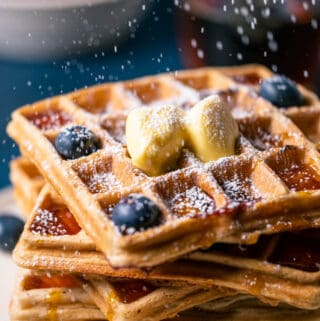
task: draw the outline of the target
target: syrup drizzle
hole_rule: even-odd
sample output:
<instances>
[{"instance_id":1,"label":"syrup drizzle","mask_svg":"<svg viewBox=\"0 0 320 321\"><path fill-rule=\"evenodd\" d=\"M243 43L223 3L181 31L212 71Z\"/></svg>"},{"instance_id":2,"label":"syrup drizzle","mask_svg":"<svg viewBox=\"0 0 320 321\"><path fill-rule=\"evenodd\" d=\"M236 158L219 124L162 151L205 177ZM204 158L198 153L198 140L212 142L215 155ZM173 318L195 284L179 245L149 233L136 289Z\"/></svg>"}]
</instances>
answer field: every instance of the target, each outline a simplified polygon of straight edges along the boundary
<instances>
[{"instance_id":1,"label":"syrup drizzle","mask_svg":"<svg viewBox=\"0 0 320 321\"><path fill-rule=\"evenodd\" d=\"M300 165L294 164L290 168L286 168L282 170L277 170L276 172L279 176L289 188L290 190L295 191L315 190L320 189L320 177L314 169L309 166L304 165Z\"/></svg>"},{"instance_id":2,"label":"syrup drizzle","mask_svg":"<svg viewBox=\"0 0 320 321\"><path fill-rule=\"evenodd\" d=\"M320 271L320 250L318 245L319 237L319 230L318 233L318 238L317 242L313 237L308 236L308 232L304 231L304 234L300 233L283 233L280 240L277 245L276 249L272 254L269 259L270 262L287 266L292 268L309 272L315 272ZM316 230L309 230L311 235L312 231L318 231Z\"/></svg>"},{"instance_id":3,"label":"syrup drizzle","mask_svg":"<svg viewBox=\"0 0 320 321\"><path fill-rule=\"evenodd\" d=\"M23 285L23 289L27 291L29 290L36 289L59 288L74 288L79 286L78 282L73 276L69 275L29 275L24 278Z\"/></svg>"},{"instance_id":4,"label":"syrup drizzle","mask_svg":"<svg viewBox=\"0 0 320 321\"><path fill-rule=\"evenodd\" d=\"M128 304L133 302L151 293L158 288L144 281L136 280L125 280L123 281L113 281L111 282L114 292L114 294L119 301L125 304Z\"/></svg>"},{"instance_id":5,"label":"syrup drizzle","mask_svg":"<svg viewBox=\"0 0 320 321\"><path fill-rule=\"evenodd\" d=\"M37 112L33 114L27 116L27 119L30 121L41 130L45 131L48 130L56 129L62 126L63 126L71 121L71 116L66 113L62 111L58 110L47 110L49 111L41 112Z\"/></svg>"},{"instance_id":6,"label":"syrup drizzle","mask_svg":"<svg viewBox=\"0 0 320 321\"><path fill-rule=\"evenodd\" d=\"M81 229L72 214L68 210L67 208L63 207L64 208L50 209L52 210L42 209L38 209L37 214L34 219L30 227L31 232L44 236L53 236L70 235L74 235L78 233Z\"/></svg>"}]
</instances>

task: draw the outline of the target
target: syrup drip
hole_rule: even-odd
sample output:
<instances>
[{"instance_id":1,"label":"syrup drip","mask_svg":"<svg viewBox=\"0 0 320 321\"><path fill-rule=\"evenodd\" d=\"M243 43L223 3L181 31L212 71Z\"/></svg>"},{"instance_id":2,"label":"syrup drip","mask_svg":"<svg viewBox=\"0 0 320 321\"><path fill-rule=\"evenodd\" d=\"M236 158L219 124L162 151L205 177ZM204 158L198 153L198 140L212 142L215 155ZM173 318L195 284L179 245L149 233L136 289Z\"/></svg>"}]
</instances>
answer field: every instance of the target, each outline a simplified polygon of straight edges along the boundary
<instances>
[{"instance_id":1,"label":"syrup drip","mask_svg":"<svg viewBox=\"0 0 320 321\"><path fill-rule=\"evenodd\" d=\"M49 236L74 235L78 233L81 229L71 213L69 212L67 208L60 208L56 209L48 210L38 209L37 214L33 222L30 227L31 232L45 236Z\"/></svg>"},{"instance_id":2,"label":"syrup drip","mask_svg":"<svg viewBox=\"0 0 320 321\"><path fill-rule=\"evenodd\" d=\"M74 288L79 286L78 282L77 281L73 276L69 275L50 275L52 276L44 275L29 275L24 279L23 284L23 289L28 291L29 290L36 289L59 288Z\"/></svg>"},{"instance_id":3,"label":"syrup drip","mask_svg":"<svg viewBox=\"0 0 320 321\"><path fill-rule=\"evenodd\" d=\"M320 177L314 169L309 166L303 165L298 165L294 164L291 168L287 168L283 170L275 171L279 176L289 188L290 190L294 191L298 191L313 190L320 189Z\"/></svg>"},{"instance_id":4,"label":"syrup drip","mask_svg":"<svg viewBox=\"0 0 320 321\"><path fill-rule=\"evenodd\" d=\"M240 84L253 85L259 85L261 81L261 79L259 75L255 73L246 73L248 74L238 75L234 75L230 77L236 82Z\"/></svg>"},{"instance_id":5,"label":"syrup drip","mask_svg":"<svg viewBox=\"0 0 320 321\"><path fill-rule=\"evenodd\" d=\"M47 316L49 321L59 321L58 311L58 307L59 303L60 302L62 297L61 292L53 291L51 291L48 295L46 299L46 302L48 307L48 311Z\"/></svg>"},{"instance_id":6,"label":"syrup drip","mask_svg":"<svg viewBox=\"0 0 320 321\"><path fill-rule=\"evenodd\" d=\"M124 280L126 281L112 281L111 283L114 290L114 294L119 301L125 304L128 304L137 300L149 294L155 290L156 290L156 287L143 281L138 280L130 281Z\"/></svg>"},{"instance_id":7,"label":"syrup drip","mask_svg":"<svg viewBox=\"0 0 320 321\"><path fill-rule=\"evenodd\" d=\"M267 284L266 283L263 279L262 277L258 276L253 272L248 272L243 275L243 279L244 283L249 289L250 293L255 296L261 296L261 294L264 290L265 289Z\"/></svg>"},{"instance_id":8,"label":"syrup drip","mask_svg":"<svg viewBox=\"0 0 320 321\"><path fill-rule=\"evenodd\" d=\"M70 115L58 110L58 111L49 110L45 112L38 112L34 114L27 116L27 119L40 129L44 131L54 129L56 129L62 126L63 126L71 121L71 119Z\"/></svg>"},{"instance_id":9,"label":"syrup drip","mask_svg":"<svg viewBox=\"0 0 320 321\"><path fill-rule=\"evenodd\" d=\"M315 272L320 271L320 253L319 244L312 235L312 231L318 231L316 230L309 230L312 237L308 237L308 233L304 231L304 234L298 233L283 233L279 242L275 250L271 256L270 255L269 261L273 263L279 264L300 270L311 272ZM319 230L318 232L318 242L319 240Z\"/></svg>"}]
</instances>

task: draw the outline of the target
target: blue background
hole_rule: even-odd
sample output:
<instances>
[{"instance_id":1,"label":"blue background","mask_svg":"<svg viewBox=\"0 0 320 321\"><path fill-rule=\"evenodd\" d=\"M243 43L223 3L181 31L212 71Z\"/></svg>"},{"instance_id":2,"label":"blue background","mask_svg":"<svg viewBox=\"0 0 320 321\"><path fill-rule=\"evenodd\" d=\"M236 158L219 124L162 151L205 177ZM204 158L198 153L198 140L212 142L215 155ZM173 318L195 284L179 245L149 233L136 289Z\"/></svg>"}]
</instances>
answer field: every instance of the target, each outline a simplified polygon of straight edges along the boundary
<instances>
[{"instance_id":1,"label":"blue background","mask_svg":"<svg viewBox=\"0 0 320 321\"><path fill-rule=\"evenodd\" d=\"M104 82L122 80L155 73L174 70L182 68L176 43L174 12L172 2L164 0L155 4L149 14L139 26L134 39L130 39L118 47L117 54L113 50L96 52L82 57L38 64L23 63L0 60L0 108L1 112L0 123L0 188L9 184L9 161L19 153L12 140L8 138L5 132L5 128L10 118L11 111L20 106L47 97L71 91L86 86Z\"/></svg>"}]
</instances>

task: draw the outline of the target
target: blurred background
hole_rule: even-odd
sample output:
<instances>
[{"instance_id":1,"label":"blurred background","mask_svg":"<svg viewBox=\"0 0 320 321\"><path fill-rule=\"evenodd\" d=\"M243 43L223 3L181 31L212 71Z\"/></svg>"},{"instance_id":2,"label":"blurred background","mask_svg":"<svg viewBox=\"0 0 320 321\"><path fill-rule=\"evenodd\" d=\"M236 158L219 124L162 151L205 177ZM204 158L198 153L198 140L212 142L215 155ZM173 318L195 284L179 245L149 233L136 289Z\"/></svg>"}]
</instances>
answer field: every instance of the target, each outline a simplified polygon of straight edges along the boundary
<instances>
[{"instance_id":1,"label":"blurred background","mask_svg":"<svg viewBox=\"0 0 320 321\"><path fill-rule=\"evenodd\" d=\"M1 0L0 5L0 115L0 188L9 184L8 173L8 162L19 153L4 131L12 110L22 105L41 99L99 83L122 80L150 74L211 65L235 65L247 63L263 63L275 72L283 73L320 93L320 0L303 1L297 0L185 0Z\"/></svg>"}]
</instances>

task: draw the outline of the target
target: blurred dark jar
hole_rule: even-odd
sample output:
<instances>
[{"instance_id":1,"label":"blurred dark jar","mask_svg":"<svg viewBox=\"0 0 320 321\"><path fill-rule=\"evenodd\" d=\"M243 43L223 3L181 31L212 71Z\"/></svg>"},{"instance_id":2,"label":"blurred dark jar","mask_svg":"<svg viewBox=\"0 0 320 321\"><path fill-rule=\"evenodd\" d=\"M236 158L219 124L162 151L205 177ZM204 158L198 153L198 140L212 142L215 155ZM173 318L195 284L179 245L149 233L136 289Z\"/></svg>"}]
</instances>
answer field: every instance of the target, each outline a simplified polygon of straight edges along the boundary
<instances>
[{"instance_id":1,"label":"blurred dark jar","mask_svg":"<svg viewBox=\"0 0 320 321\"><path fill-rule=\"evenodd\" d=\"M237 65L247 63L261 63L270 67L273 71L286 74L296 80L310 86L315 86L320 69L320 0L301 1L297 0L230 0L226 1L216 0L187 0L174 2L179 7L177 20L178 37L182 58L186 67L196 67L204 65Z\"/></svg>"}]
</instances>

